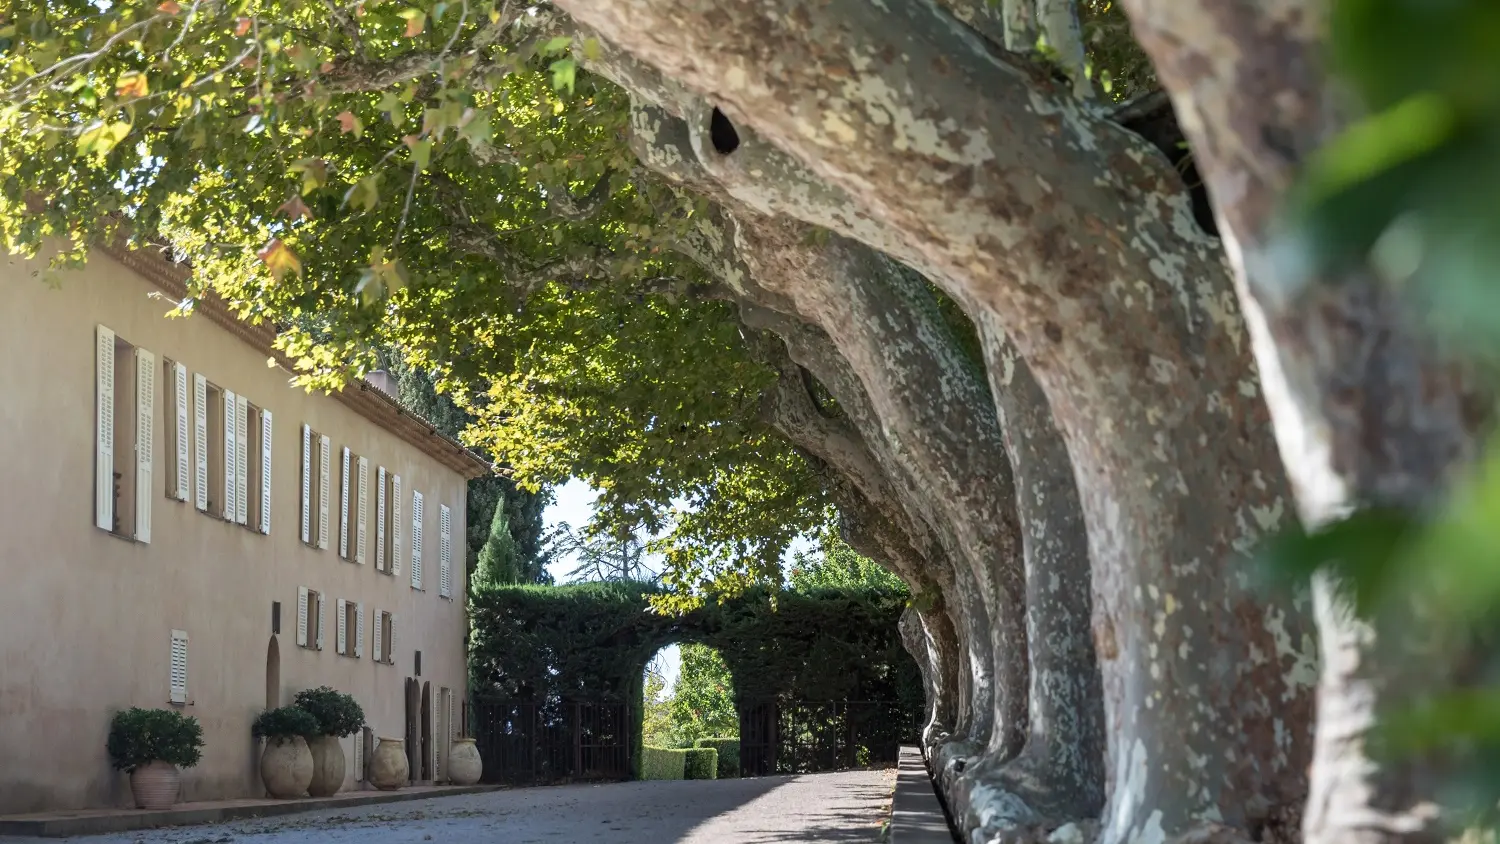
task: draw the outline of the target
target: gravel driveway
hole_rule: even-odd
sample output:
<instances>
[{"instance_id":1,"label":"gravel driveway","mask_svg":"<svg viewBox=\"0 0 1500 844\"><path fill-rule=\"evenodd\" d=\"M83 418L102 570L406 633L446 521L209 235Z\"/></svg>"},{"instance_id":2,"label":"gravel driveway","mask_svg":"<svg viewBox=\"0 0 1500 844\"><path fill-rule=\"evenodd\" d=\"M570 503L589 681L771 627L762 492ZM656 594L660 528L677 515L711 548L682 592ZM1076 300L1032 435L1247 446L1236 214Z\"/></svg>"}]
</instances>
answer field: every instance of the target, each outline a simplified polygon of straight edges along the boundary
<instances>
[{"instance_id":1,"label":"gravel driveway","mask_svg":"<svg viewBox=\"0 0 1500 844\"><path fill-rule=\"evenodd\" d=\"M795 842L876 842L887 814L895 775L894 769L731 780L637 782L522 789L335 810L221 824L64 839L85 844L413 844L430 841L447 844L567 844L598 841L614 844L765 844ZM0 844L38 844L59 839L0 838Z\"/></svg>"}]
</instances>

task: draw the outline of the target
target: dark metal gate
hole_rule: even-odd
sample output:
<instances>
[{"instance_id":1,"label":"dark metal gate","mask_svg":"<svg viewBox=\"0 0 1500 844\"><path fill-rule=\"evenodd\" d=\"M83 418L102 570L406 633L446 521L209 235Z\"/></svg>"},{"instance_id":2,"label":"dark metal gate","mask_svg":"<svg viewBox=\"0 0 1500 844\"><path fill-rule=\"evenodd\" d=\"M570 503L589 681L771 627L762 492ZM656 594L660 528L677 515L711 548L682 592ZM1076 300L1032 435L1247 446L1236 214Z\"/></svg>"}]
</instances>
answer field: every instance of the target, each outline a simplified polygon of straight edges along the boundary
<instances>
[{"instance_id":1,"label":"dark metal gate","mask_svg":"<svg viewBox=\"0 0 1500 844\"><path fill-rule=\"evenodd\" d=\"M770 700L740 706L741 776L820 772L896 764L900 745L914 740L921 726L896 703L883 701L778 701Z\"/></svg>"},{"instance_id":2,"label":"dark metal gate","mask_svg":"<svg viewBox=\"0 0 1500 844\"><path fill-rule=\"evenodd\" d=\"M616 703L526 703L478 700L470 708L471 726L483 764L483 782L514 785L537 785L586 780L622 780L631 777L630 754L631 740L627 705Z\"/></svg>"}]
</instances>

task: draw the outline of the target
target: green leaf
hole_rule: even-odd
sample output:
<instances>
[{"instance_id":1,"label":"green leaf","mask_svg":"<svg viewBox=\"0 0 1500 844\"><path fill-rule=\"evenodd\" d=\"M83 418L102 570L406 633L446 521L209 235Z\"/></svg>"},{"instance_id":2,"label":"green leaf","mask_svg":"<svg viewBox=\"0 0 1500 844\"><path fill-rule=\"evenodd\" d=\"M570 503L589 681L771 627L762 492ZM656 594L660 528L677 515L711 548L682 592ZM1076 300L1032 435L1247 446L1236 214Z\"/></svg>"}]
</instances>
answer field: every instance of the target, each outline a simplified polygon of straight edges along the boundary
<instances>
[{"instance_id":1,"label":"green leaf","mask_svg":"<svg viewBox=\"0 0 1500 844\"><path fill-rule=\"evenodd\" d=\"M105 156L129 134L132 125L127 122L109 122L97 121L79 136L76 149L77 155L101 157Z\"/></svg>"},{"instance_id":2,"label":"green leaf","mask_svg":"<svg viewBox=\"0 0 1500 844\"><path fill-rule=\"evenodd\" d=\"M561 91L565 86L570 94L574 92L577 68L576 61L570 57L554 61L549 68L552 74L552 82L554 90Z\"/></svg>"},{"instance_id":3,"label":"green leaf","mask_svg":"<svg viewBox=\"0 0 1500 844\"><path fill-rule=\"evenodd\" d=\"M460 128L460 136L467 140L472 144L480 145L486 144L491 140L493 133L490 111L486 110L481 110L474 113L466 123Z\"/></svg>"},{"instance_id":4,"label":"green leaf","mask_svg":"<svg viewBox=\"0 0 1500 844\"><path fill-rule=\"evenodd\" d=\"M537 49L537 54L544 57L550 55L563 52L569 48L573 40L571 36L557 36L542 43Z\"/></svg>"},{"instance_id":5,"label":"green leaf","mask_svg":"<svg viewBox=\"0 0 1500 844\"><path fill-rule=\"evenodd\" d=\"M381 95L377 108L386 114L393 127L399 128L405 121L405 110L401 99L395 91L388 90Z\"/></svg>"},{"instance_id":6,"label":"green leaf","mask_svg":"<svg viewBox=\"0 0 1500 844\"><path fill-rule=\"evenodd\" d=\"M368 211L372 210L379 204L378 176L372 175L361 179L348 189L344 198L344 202L352 207Z\"/></svg>"},{"instance_id":7,"label":"green leaf","mask_svg":"<svg viewBox=\"0 0 1500 844\"><path fill-rule=\"evenodd\" d=\"M425 170L429 165L433 143L432 138L428 137L415 141L409 145L413 162L420 168Z\"/></svg>"},{"instance_id":8,"label":"green leaf","mask_svg":"<svg viewBox=\"0 0 1500 844\"><path fill-rule=\"evenodd\" d=\"M403 34L406 38L413 38L419 35L425 30L426 14L423 10L415 8L406 8L397 13L407 24Z\"/></svg>"}]
</instances>

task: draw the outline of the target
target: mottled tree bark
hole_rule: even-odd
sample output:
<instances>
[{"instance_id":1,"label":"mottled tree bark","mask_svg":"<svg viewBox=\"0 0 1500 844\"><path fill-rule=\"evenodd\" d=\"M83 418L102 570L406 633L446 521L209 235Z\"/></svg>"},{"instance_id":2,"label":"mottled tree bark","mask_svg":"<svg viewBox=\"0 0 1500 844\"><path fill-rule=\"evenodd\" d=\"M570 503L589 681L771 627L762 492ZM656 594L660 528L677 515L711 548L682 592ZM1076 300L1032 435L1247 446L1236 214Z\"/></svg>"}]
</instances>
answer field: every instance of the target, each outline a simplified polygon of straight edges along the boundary
<instances>
[{"instance_id":1,"label":"mottled tree bark","mask_svg":"<svg viewBox=\"0 0 1500 844\"><path fill-rule=\"evenodd\" d=\"M1465 383L1427 337L1413 303L1372 272L1357 272L1337 280L1288 277L1272 265L1270 244L1275 212L1300 163L1344 124L1348 105L1321 63L1326 27L1324 4L1298 0L1127 0L1126 9L1176 107L1206 181L1237 280L1281 451L1304 522L1317 527L1370 504L1419 509L1439 499L1453 472L1473 455L1475 416L1465 413ZM1365 753L1365 740L1382 709L1440 684L1447 669L1439 658L1412 658L1413 635L1402 607L1370 624L1356 619L1326 577L1315 583L1322 656L1316 746L1305 832L1309 843L1433 840L1438 836L1431 784L1410 767L1379 764Z\"/></svg>"},{"instance_id":2,"label":"mottled tree bark","mask_svg":"<svg viewBox=\"0 0 1500 844\"><path fill-rule=\"evenodd\" d=\"M989 312L1015 342L1049 401L1074 464L1101 603L1096 630L1107 697L1114 786L1103 832L1105 841L1152 840L1219 823L1248 834L1296 815L1304 794L1314 657L1305 606L1265 606L1239 567L1256 538L1281 522L1283 485L1245 336L1218 244L1198 231L1178 175L1154 148L1077 102L1050 79L1008 59L932 3L913 0L873 6L853 0L754 2L691 0L565 0L564 6L624 49L716 104L733 127L749 127L853 201L859 223L872 220L922 260L910 262L954 295L978 319ZM733 159L737 147L721 124L714 150Z\"/></svg>"}]
</instances>

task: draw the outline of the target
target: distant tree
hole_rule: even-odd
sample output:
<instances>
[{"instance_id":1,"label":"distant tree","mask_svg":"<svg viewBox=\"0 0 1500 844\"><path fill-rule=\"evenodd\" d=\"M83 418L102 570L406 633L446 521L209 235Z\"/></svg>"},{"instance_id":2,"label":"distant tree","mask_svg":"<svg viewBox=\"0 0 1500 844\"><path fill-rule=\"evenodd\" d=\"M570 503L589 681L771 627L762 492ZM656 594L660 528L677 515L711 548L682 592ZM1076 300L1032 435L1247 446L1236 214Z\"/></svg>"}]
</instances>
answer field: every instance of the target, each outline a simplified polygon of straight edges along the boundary
<instances>
[{"instance_id":1,"label":"distant tree","mask_svg":"<svg viewBox=\"0 0 1500 844\"><path fill-rule=\"evenodd\" d=\"M643 735L645 744L655 746L671 746L674 740L669 698L666 693L666 681L659 656L654 658L647 664L644 675L643 702Z\"/></svg>"},{"instance_id":2,"label":"distant tree","mask_svg":"<svg viewBox=\"0 0 1500 844\"><path fill-rule=\"evenodd\" d=\"M738 720L732 676L726 664L716 649L703 644L687 643L680 646L681 668L670 702L670 711L672 735L676 746L688 746L701 737L738 736Z\"/></svg>"},{"instance_id":3,"label":"distant tree","mask_svg":"<svg viewBox=\"0 0 1500 844\"><path fill-rule=\"evenodd\" d=\"M656 575L645 563L646 545L633 535L622 539L611 535L575 532L567 522L561 522L548 538L545 555L549 560L571 555L576 556L577 564L566 576L569 583L608 581L648 581L656 579Z\"/></svg>"},{"instance_id":4,"label":"distant tree","mask_svg":"<svg viewBox=\"0 0 1500 844\"><path fill-rule=\"evenodd\" d=\"M900 592L906 586L889 571L855 551L840 537L836 528L824 527L818 535L818 546L813 550L796 552L788 573L788 582L791 589L804 592L821 588L882 588Z\"/></svg>"},{"instance_id":5,"label":"distant tree","mask_svg":"<svg viewBox=\"0 0 1500 844\"><path fill-rule=\"evenodd\" d=\"M521 564L514 539L510 531L506 509L498 505L494 510L490 525L490 533L478 556L477 564L471 576L470 585L471 592L479 594L490 589L521 582Z\"/></svg>"}]
</instances>

